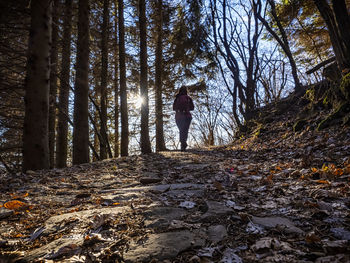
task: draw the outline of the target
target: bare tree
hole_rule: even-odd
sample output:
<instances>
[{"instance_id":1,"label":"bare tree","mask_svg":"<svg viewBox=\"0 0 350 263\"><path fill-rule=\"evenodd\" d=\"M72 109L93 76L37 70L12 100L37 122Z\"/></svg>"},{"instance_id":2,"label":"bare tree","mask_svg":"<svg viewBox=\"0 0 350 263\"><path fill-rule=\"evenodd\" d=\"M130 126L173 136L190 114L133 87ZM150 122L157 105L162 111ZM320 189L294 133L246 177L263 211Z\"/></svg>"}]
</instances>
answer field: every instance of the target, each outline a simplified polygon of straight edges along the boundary
<instances>
[{"instance_id":1,"label":"bare tree","mask_svg":"<svg viewBox=\"0 0 350 263\"><path fill-rule=\"evenodd\" d=\"M290 47L287 35L283 26L278 16L277 17L275 2L274 0L267 0L267 2L270 6L271 15L278 28L278 33L273 30L272 26L268 22L262 15L262 5L261 0L256 0L258 1L253 0L254 12L255 16L261 21L267 30L274 38L278 43L288 58L291 68L295 86L296 93L302 91L302 85L300 82L297 71L297 67L292 53Z\"/></svg>"},{"instance_id":2,"label":"bare tree","mask_svg":"<svg viewBox=\"0 0 350 263\"><path fill-rule=\"evenodd\" d=\"M217 50L217 62L226 87L232 98L232 109L235 121L238 127L242 127L242 122L239 116L242 115L245 121L251 120L253 111L256 105L255 94L257 91L257 82L260 63L258 56L258 40L262 32L262 28L258 21L257 16L254 14L252 6L241 0L236 3L224 0L220 1L212 0L210 2L211 17L213 32L213 42ZM238 4L240 8L236 8ZM227 68L230 74L226 71Z\"/></svg>"},{"instance_id":3,"label":"bare tree","mask_svg":"<svg viewBox=\"0 0 350 263\"><path fill-rule=\"evenodd\" d=\"M195 125L196 130L201 134L201 139L202 143L206 146L213 146L218 139L216 133L220 119L220 115L222 114L222 109L226 100L227 96L220 96L216 95L215 97L211 96L208 94L204 94L203 101L199 101L197 104L197 108L194 113Z\"/></svg>"}]
</instances>

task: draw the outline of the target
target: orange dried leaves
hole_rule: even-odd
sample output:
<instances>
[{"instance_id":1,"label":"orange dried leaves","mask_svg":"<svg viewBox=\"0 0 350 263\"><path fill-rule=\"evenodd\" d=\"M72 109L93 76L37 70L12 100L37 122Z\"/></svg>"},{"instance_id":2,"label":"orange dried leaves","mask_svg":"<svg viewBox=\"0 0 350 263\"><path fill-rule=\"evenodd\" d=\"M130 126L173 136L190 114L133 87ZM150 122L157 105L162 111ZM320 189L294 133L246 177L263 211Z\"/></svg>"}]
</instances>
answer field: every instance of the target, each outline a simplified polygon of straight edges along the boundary
<instances>
[{"instance_id":1,"label":"orange dried leaves","mask_svg":"<svg viewBox=\"0 0 350 263\"><path fill-rule=\"evenodd\" d=\"M28 193L20 194L10 193L11 199L19 199L27 197L29 194Z\"/></svg>"},{"instance_id":2,"label":"orange dried leaves","mask_svg":"<svg viewBox=\"0 0 350 263\"><path fill-rule=\"evenodd\" d=\"M25 203L18 200L12 200L7 202L3 205L3 206L8 209L13 210L21 210L29 208L27 207L29 206Z\"/></svg>"},{"instance_id":3,"label":"orange dried leaves","mask_svg":"<svg viewBox=\"0 0 350 263\"><path fill-rule=\"evenodd\" d=\"M331 183L327 180L317 180L316 182L321 184L325 184L330 185Z\"/></svg>"},{"instance_id":4,"label":"orange dried leaves","mask_svg":"<svg viewBox=\"0 0 350 263\"><path fill-rule=\"evenodd\" d=\"M314 167L311 168L312 173L320 173L325 178L332 178L336 177L341 176L350 172L350 165L346 163L344 164L344 168L340 168L335 166L335 164L331 164L333 163L329 164L323 164L321 169L318 169Z\"/></svg>"}]
</instances>

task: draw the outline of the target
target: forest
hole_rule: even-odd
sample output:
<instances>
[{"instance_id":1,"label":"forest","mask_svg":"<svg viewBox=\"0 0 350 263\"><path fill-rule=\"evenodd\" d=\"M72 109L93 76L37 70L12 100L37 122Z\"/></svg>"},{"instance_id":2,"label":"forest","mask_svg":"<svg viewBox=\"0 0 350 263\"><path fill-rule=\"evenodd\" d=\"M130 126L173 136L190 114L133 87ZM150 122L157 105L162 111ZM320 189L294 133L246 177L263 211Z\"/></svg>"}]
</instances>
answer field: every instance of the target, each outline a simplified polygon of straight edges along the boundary
<instances>
[{"instance_id":1,"label":"forest","mask_svg":"<svg viewBox=\"0 0 350 263\"><path fill-rule=\"evenodd\" d=\"M128 263L139 262L162 263L269 263L273 262L308 263L350 263L350 0L37 0L0 1L0 262L75 262Z\"/></svg>"},{"instance_id":2,"label":"forest","mask_svg":"<svg viewBox=\"0 0 350 263\"><path fill-rule=\"evenodd\" d=\"M228 143L248 129L252 119L257 118L257 109L280 100L292 93L311 93L311 86L327 80L323 93L324 107L336 108L341 104L349 100L349 89L338 89L342 77L348 73L350 57L349 1L302 1L244 0L142 1L103 0L98 1L46 0L22 1L1 1L0 97L0 130L1 134L0 153L1 168L11 172L52 168L134 154L156 152L180 147L171 107L178 87L186 86L195 102L195 111L190 133L190 144L194 147L221 145Z\"/></svg>"}]
</instances>

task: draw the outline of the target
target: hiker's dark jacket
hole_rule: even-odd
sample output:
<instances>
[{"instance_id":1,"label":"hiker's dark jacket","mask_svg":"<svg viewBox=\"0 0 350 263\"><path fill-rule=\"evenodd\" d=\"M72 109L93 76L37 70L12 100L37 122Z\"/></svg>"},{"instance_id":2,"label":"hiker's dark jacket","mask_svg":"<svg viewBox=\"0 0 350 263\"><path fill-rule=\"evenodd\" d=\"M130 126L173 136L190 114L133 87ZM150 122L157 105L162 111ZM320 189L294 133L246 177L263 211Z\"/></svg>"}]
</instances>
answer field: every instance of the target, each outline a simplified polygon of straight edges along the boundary
<instances>
[{"instance_id":1,"label":"hiker's dark jacket","mask_svg":"<svg viewBox=\"0 0 350 263\"><path fill-rule=\"evenodd\" d=\"M192 117L190 111L194 110L194 106L192 98L185 94L181 94L177 95L175 100L173 104L173 110L176 111L175 119L178 120L182 118L190 118Z\"/></svg>"}]
</instances>

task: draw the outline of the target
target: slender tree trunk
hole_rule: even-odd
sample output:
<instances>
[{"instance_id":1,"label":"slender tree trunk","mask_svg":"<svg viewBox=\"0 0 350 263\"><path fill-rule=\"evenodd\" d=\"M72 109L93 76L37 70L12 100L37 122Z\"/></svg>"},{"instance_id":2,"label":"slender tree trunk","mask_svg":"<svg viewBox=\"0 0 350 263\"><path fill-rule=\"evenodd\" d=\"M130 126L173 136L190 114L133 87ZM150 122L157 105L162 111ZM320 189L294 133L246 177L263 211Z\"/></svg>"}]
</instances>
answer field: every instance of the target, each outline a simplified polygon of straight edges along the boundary
<instances>
[{"instance_id":1,"label":"slender tree trunk","mask_svg":"<svg viewBox=\"0 0 350 263\"><path fill-rule=\"evenodd\" d=\"M118 0L118 12L119 44L119 54L120 76L120 96L121 118L121 156L128 156L129 133L128 122L128 112L127 99L126 76L125 51L125 40L124 17L124 11L123 0Z\"/></svg>"},{"instance_id":2,"label":"slender tree trunk","mask_svg":"<svg viewBox=\"0 0 350 263\"><path fill-rule=\"evenodd\" d=\"M55 164L55 139L56 117L56 107L57 85L57 79L58 47L58 10L59 0L53 0L52 21L52 35L51 58L50 82L49 112L49 141L50 163L50 168L54 168Z\"/></svg>"},{"instance_id":3,"label":"slender tree trunk","mask_svg":"<svg viewBox=\"0 0 350 263\"><path fill-rule=\"evenodd\" d=\"M100 128L101 128L100 132L102 139L100 142L100 157L102 160L107 158L107 143L108 139L107 132L107 92L108 60L108 32L109 10L109 0L104 0L103 5L103 14L102 37L101 46L102 54L101 81L101 85L100 89L101 95L100 100L101 98L101 121Z\"/></svg>"},{"instance_id":4,"label":"slender tree trunk","mask_svg":"<svg viewBox=\"0 0 350 263\"><path fill-rule=\"evenodd\" d=\"M100 147L101 143L102 140L100 130L101 132L101 126L100 128L101 122L100 123L101 115L101 111L97 104L101 93L100 90L101 89L99 83L98 73L101 72L98 68L93 74L94 74L94 86L93 95L90 95L91 100L94 105L94 107L93 114L90 113L90 122L94 124L93 135L93 146L96 150L101 148ZM92 161L94 162L100 160L95 156L94 155ZM101 155L101 151L99 154ZM99 158L101 158L100 155Z\"/></svg>"},{"instance_id":5,"label":"slender tree trunk","mask_svg":"<svg viewBox=\"0 0 350 263\"><path fill-rule=\"evenodd\" d=\"M288 38L284 29L277 15L276 10L275 4L274 0L269 0L270 6L271 6L272 14L276 22L282 38L282 42L284 43L284 47L283 48L290 62L292 71L292 75L294 80L295 85L295 89L297 92L301 90L302 86L299 79L297 71L297 67L294 58L290 49Z\"/></svg>"},{"instance_id":6,"label":"slender tree trunk","mask_svg":"<svg viewBox=\"0 0 350 263\"><path fill-rule=\"evenodd\" d=\"M290 49L289 42L287 36L283 27L276 13L275 5L274 0L268 0L269 5L270 3L271 9L271 13L274 19L277 24L278 29L281 35L281 37L275 32L274 31L264 17L261 16L261 12L260 11L262 7L261 0L258 0L256 4L254 0L254 10L255 14L257 17L263 24L267 30L274 38L279 44L289 60L292 71L292 75L294 80L295 85L295 89L297 92L301 91L302 87L297 72L297 67L294 58Z\"/></svg>"},{"instance_id":7,"label":"slender tree trunk","mask_svg":"<svg viewBox=\"0 0 350 263\"><path fill-rule=\"evenodd\" d=\"M99 139L98 134L94 131L93 137L94 141L93 139L93 145L95 149L98 149L99 145ZM98 113L96 109L93 116L94 121L96 124L97 126L98 124ZM93 162L100 160L95 156L93 156Z\"/></svg>"},{"instance_id":8,"label":"slender tree trunk","mask_svg":"<svg viewBox=\"0 0 350 263\"><path fill-rule=\"evenodd\" d=\"M31 20L28 49L27 73L25 87L25 112L23 136L23 171L43 169L49 168L49 153L48 130L49 98L50 55L51 40L52 4L52 0L39 0L35 1L31 1Z\"/></svg>"},{"instance_id":9,"label":"slender tree trunk","mask_svg":"<svg viewBox=\"0 0 350 263\"><path fill-rule=\"evenodd\" d=\"M162 77L163 69L162 71L163 56L162 51L163 47L162 43L163 37L163 7L162 0L158 0L157 7L157 36L155 56L156 56L155 61L156 59L155 66L155 97L156 107L155 111L156 117L156 151L162 151L166 150L165 142L164 138L163 121L163 111L162 88Z\"/></svg>"},{"instance_id":10,"label":"slender tree trunk","mask_svg":"<svg viewBox=\"0 0 350 263\"><path fill-rule=\"evenodd\" d=\"M140 38L140 95L142 99L141 110L141 151L144 155L151 152L151 147L149 135L149 109L148 88L148 76L147 67L148 69L147 60L147 28L146 30L147 25L145 8L146 8L145 0L139 0L139 16Z\"/></svg>"},{"instance_id":11,"label":"slender tree trunk","mask_svg":"<svg viewBox=\"0 0 350 263\"><path fill-rule=\"evenodd\" d=\"M88 102L88 96L89 88L88 81L89 59L89 0L79 0L78 34L77 50L76 69L75 95L74 100L74 119L73 142L73 164L85 163L89 162L89 143Z\"/></svg>"},{"instance_id":12,"label":"slender tree trunk","mask_svg":"<svg viewBox=\"0 0 350 263\"><path fill-rule=\"evenodd\" d=\"M72 18L72 0L65 0L65 6L63 26L62 56L61 73L60 78L59 101L59 109L57 130L56 151L56 165L59 169L67 166L67 156L68 134L68 118L67 120L68 112L69 99L70 83L70 67L71 45Z\"/></svg>"},{"instance_id":13,"label":"slender tree trunk","mask_svg":"<svg viewBox=\"0 0 350 263\"><path fill-rule=\"evenodd\" d=\"M118 73L119 75L118 66L119 48L117 35L118 29L118 10L117 6L119 1L115 0L115 13L114 26L115 32L114 37L115 35L114 64L114 99L115 105L114 126L114 132L115 130L114 138L114 157L119 157L119 151L120 153L119 144L119 82Z\"/></svg>"}]
</instances>

